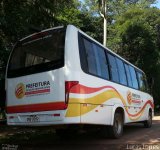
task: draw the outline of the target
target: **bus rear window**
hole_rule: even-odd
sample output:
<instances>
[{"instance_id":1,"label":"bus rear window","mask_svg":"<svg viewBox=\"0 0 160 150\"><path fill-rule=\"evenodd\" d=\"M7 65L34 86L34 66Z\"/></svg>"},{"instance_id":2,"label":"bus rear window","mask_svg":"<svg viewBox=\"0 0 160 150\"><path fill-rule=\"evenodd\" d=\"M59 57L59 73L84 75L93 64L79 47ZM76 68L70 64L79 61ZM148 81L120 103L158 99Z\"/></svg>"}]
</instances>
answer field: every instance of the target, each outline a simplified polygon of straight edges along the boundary
<instances>
[{"instance_id":1,"label":"bus rear window","mask_svg":"<svg viewBox=\"0 0 160 150\"><path fill-rule=\"evenodd\" d=\"M64 66L64 54L65 36L65 32L64 28L60 28L62 29L57 29L51 30L45 33L43 32L34 36L28 38L17 44L17 45L13 51L11 57L8 68L8 77L15 77L30 74L47 71L59 68L63 66Z\"/></svg>"}]
</instances>

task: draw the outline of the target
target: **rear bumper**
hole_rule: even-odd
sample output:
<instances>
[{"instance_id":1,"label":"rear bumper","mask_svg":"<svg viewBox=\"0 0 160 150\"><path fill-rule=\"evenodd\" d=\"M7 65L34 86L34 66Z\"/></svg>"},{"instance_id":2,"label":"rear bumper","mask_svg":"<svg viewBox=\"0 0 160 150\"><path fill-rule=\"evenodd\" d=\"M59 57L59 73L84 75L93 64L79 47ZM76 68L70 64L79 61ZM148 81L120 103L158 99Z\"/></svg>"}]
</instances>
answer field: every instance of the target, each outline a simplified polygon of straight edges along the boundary
<instances>
[{"instance_id":1,"label":"rear bumper","mask_svg":"<svg viewBox=\"0 0 160 150\"><path fill-rule=\"evenodd\" d=\"M81 121L78 118L70 120L71 121L67 120L66 121L65 112L66 114L66 110L59 110L55 111L47 111L39 112L25 113L21 113L7 114L7 124L10 125L27 126L41 126L52 125L56 125L72 123L78 123Z\"/></svg>"},{"instance_id":2,"label":"rear bumper","mask_svg":"<svg viewBox=\"0 0 160 150\"><path fill-rule=\"evenodd\" d=\"M112 115L113 106L111 106L103 104L98 105L92 104L88 104L74 103L70 104L72 103L68 104L68 108L66 110L62 110L46 111L41 112L21 113L17 113L7 114L7 123L8 125L33 126L40 126L57 125L76 124L88 124L107 125L111 125Z\"/></svg>"}]
</instances>

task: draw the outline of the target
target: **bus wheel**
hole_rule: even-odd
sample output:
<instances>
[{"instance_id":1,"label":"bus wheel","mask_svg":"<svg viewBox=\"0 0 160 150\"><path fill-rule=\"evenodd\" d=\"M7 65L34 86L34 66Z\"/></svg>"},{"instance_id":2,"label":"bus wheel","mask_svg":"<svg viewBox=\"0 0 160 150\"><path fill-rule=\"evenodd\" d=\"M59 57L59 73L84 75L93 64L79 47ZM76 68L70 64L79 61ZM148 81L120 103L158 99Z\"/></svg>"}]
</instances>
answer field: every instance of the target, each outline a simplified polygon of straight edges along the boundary
<instances>
[{"instance_id":1,"label":"bus wheel","mask_svg":"<svg viewBox=\"0 0 160 150\"><path fill-rule=\"evenodd\" d=\"M123 117L121 113L115 113L114 122L113 126L104 126L101 131L102 132L102 136L105 138L109 138L107 137L117 139L121 137L123 133Z\"/></svg>"},{"instance_id":2,"label":"bus wheel","mask_svg":"<svg viewBox=\"0 0 160 150\"><path fill-rule=\"evenodd\" d=\"M148 116L148 120L144 121L144 127L147 128L151 128L152 124L152 111L149 111Z\"/></svg>"},{"instance_id":3,"label":"bus wheel","mask_svg":"<svg viewBox=\"0 0 160 150\"><path fill-rule=\"evenodd\" d=\"M121 137L123 133L123 115L120 113L115 113L113 126L110 126L108 132L109 132L109 136L112 138L117 139Z\"/></svg>"}]
</instances>

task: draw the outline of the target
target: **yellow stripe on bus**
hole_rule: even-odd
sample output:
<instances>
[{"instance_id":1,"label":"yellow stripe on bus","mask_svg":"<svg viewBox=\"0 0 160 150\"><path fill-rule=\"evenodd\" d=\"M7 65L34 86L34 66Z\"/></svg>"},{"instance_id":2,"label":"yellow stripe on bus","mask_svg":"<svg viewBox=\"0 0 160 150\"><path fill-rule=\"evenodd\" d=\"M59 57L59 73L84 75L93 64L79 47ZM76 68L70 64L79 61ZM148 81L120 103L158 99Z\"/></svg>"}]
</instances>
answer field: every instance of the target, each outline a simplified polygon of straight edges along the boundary
<instances>
[{"instance_id":1,"label":"yellow stripe on bus","mask_svg":"<svg viewBox=\"0 0 160 150\"><path fill-rule=\"evenodd\" d=\"M90 98L70 98L69 101L68 108L66 113L66 117L78 117L78 116L86 114L86 113L90 112L100 105L104 103L113 98L118 98L122 102L124 106L127 106L125 99L116 91L114 90L108 90L106 91L105 91ZM130 120L132 120L134 121L139 119L144 111L144 108L138 115L133 117L134 116L130 116L127 112L128 118L129 116ZM92 105L87 105L87 107L83 107L86 106L83 104L90 104ZM128 113L128 108L126 108L125 109Z\"/></svg>"}]
</instances>

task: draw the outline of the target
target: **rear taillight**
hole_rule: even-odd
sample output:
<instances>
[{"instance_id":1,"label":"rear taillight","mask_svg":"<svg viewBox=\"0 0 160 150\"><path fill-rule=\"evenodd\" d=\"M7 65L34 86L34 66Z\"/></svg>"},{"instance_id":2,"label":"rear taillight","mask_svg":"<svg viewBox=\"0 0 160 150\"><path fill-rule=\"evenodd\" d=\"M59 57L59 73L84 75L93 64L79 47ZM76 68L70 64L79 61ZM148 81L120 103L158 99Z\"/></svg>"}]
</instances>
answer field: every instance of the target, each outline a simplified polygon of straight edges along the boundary
<instances>
[{"instance_id":1,"label":"rear taillight","mask_svg":"<svg viewBox=\"0 0 160 150\"><path fill-rule=\"evenodd\" d=\"M69 95L71 88L72 88L80 82L78 81L65 81L65 102L67 106L69 99Z\"/></svg>"}]
</instances>

